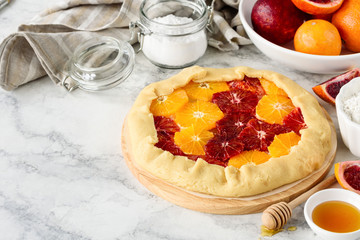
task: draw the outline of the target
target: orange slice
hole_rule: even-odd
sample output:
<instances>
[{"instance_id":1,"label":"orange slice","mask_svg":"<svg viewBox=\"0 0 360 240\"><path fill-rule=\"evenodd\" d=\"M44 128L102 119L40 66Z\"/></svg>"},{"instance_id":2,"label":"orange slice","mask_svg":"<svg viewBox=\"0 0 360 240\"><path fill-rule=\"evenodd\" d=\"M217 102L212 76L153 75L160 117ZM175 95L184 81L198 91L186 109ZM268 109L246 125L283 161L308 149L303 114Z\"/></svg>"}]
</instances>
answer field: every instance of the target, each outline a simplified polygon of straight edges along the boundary
<instances>
[{"instance_id":1,"label":"orange slice","mask_svg":"<svg viewBox=\"0 0 360 240\"><path fill-rule=\"evenodd\" d=\"M190 99L209 101L212 99L212 95L215 93L229 90L229 87L226 82L203 82L199 83L195 82L191 82L185 86L184 89L188 95Z\"/></svg>"},{"instance_id":2,"label":"orange slice","mask_svg":"<svg viewBox=\"0 0 360 240\"><path fill-rule=\"evenodd\" d=\"M183 127L188 127L192 125L196 128L200 128L206 130L214 128L217 121L223 118L224 114L218 107L216 104L199 100L193 102L188 102L180 111L176 112L175 117L175 122Z\"/></svg>"},{"instance_id":3,"label":"orange slice","mask_svg":"<svg viewBox=\"0 0 360 240\"><path fill-rule=\"evenodd\" d=\"M336 76L328 80L317 85L312 88L313 90L320 98L329 103L335 105L335 99L339 92L342 86L344 85L353 79L360 76L360 70L359 68L355 68L351 70Z\"/></svg>"},{"instance_id":4,"label":"orange slice","mask_svg":"<svg viewBox=\"0 0 360 240\"><path fill-rule=\"evenodd\" d=\"M313 15L322 14L329 14L334 12L341 7L341 6L344 1L345 0L324 0L320 1L312 0L292 0L292 1L296 7L305 12Z\"/></svg>"},{"instance_id":5,"label":"orange slice","mask_svg":"<svg viewBox=\"0 0 360 240\"><path fill-rule=\"evenodd\" d=\"M295 108L290 98L284 96L278 95L266 95L261 98L256 107L256 113L258 118L268 123L275 124L273 123L282 124L283 120L283 118L287 115Z\"/></svg>"},{"instance_id":6,"label":"orange slice","mask_svg":"<svg viewBox=\"0 0 360 240\"><path fill-rule=\"evenodd\" d=\"M214 136L212 132L204 130L199 129L201 128L195 128L192 124L191 126L181 129L181 131L175 133L174 140L175 144L180 147L180 148L185 154L198 155L203 155L205 154L204 147L209 140Z\"/></svg>"},{"instance_id":7,"label":"orange slice","mask_svg":"<svg viewBox=\"0 0 360 240\"><path fill-rule=\"evenodd\" d=\"M268 147L269 154L273 157L278 157L289 154L291 150L292 147L298 144L298 143L301 139L301 137L294 132L288 132L290 133L286 133L280 134L275 136L273 141Z\"/></svg>"},{"instance_id":8,"label":"orange slice","mask_svg":"<svg viewBox=\"0 0 360 240\"><path fill-rule=\"evenodd\" d=\"M244 165L248 164L252 164L257 165L261 164L269 160L271 156L265 152L260 151L256 150L252 150L248 151L244 151L237 155L231 158L230 159L228 163L229 166L233 166L237 168L239 168Z\"/></svg>"},{"instance_id":9,"label":"orange slice","mask_svg":"<svg viewBox=\"0 0 360 240\"><path fill-rule=\"evenodd\" d=\"M284 90L278 87L271 81L267 80L263 78L261 78L259 79L262 86L266 93L266 94L270 95L272 94L286 96L286 97L288 96Z\"/></svg>"},{"instance_id":10,"label":"orange slice","mask_svg":"<svg viewBox=\"0 0 360 240\"><path fill-rule=\"evenodd\" d=\"M183 107L188 101L188 97L185 90L181 89L178 89L169 95L165 96L160 96L152 101L150 108L151 113L155 116L169 116L173 114Z\"/></svg>"}]
</instances>

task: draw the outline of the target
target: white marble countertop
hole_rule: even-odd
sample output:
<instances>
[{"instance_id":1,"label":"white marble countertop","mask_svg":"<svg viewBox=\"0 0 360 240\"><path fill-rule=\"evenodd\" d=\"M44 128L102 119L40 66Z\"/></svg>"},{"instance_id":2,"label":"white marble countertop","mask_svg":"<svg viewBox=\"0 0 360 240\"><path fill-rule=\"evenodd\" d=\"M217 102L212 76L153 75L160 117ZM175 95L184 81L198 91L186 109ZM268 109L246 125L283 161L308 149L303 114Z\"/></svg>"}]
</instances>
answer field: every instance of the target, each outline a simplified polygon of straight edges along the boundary
<instances>
[{"instance_id":1,"label":"white marble countertop","mask_svg":"<svg viewBox=\"0 0 360 240\"><path fill-rule=\"evenodd\" d=\"M162 69L150 64L141 53L136 56L136 66L131 76L123 83L114 89L97 93L89 93L78 90L70 94L46 77L23 86L12 92L0 91L0 239L167 239L171 240L218 239L270 239L260 236L261 214L255 214L230 216L206 214L182 208L172 204L151 193L135 179L125 164L120 147L122 125L126 115L140 90L148 84L168 77L179 71ZM210 47L198 65L210 67L229 67L241 65L277 71L291 78L313 94L311 87L331 77L324 75L309 74L284 67L264 56L251 44L234 52L220 52ZM14 0L0 12L0 40L15 31L18 25L26 22L51 3L45 0ZM286 226L297 226L297 231L284 231L272 237L272 239L320 239L311 230L304 220L303 204L293 210L293 216ZM320 100L334 121L337 131L338 147L335 162L356 159L343 144L339 131L334 107Z\"/></svg>"}]
</instances>

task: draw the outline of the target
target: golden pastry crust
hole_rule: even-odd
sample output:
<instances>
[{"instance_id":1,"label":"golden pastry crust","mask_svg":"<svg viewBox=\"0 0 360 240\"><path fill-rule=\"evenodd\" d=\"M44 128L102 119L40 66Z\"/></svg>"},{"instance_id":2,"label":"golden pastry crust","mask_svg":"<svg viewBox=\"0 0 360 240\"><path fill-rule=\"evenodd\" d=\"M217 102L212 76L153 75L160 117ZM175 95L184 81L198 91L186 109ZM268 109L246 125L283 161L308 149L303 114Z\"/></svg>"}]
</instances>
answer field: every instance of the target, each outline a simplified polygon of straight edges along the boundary
<instances>
[{"instance_id":1,"label":"golden pastry crust","mask_svg":"<svg viewBox=\"0 0 360 240\"><path fill-rule=\"evenodd\" d=\"M278 73L265 70L257 70L247 67L239 67L224 69L205 68L194 66L183 70L178 74L168 79L148 85L141 91L127 117L126 126L127 148L134 164L155 176L179 187L192 191L224 197L236 197L249 196L263 193L305 177L320 167L323 163L331 147L331 127L319 103L312 95L290 79ZM298 145L292 147L291 152L287 155L272 159L260 165L245 165L238 169L232 166L224 167L208 163L201 159L194 161L182 156L175 156L154 146L158 140L153 118L150 108L152 100L162 95L168 95L176 89L182 87L192 80L196 82L213 81L230 81L236 79L243 79L244 75L256 78L263 78L273 81L276 85L284 90L292 100L293 104L301 109L307 128L301 130L301 140Z\"/></svg>"}]
</instances>

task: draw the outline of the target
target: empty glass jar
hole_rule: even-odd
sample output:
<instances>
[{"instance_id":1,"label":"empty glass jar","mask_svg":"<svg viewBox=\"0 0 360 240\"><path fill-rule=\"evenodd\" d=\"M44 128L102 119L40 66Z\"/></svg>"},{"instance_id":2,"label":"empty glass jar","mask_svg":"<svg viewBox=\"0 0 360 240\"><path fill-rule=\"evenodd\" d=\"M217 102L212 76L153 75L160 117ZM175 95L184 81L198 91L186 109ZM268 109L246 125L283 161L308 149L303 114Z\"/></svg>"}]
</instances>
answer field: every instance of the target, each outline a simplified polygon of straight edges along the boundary
<instances>
[{"instance_id":1,"label":"empty glass jar","mask_svg":"<svg viewBox=\"0 0 360 240\"><path fill-rule=\"evenodd\" d=\"M94 38L79 46L75 51L73 56L68 62L64 72L65 76L61 84L69 91L79 88L88 91L97 91L111 88L119 84L127 78L131 73L133 69L135 61L135 52L130 44L111 37L101 37L97 38Z\"/></svg>"}]
</instances>

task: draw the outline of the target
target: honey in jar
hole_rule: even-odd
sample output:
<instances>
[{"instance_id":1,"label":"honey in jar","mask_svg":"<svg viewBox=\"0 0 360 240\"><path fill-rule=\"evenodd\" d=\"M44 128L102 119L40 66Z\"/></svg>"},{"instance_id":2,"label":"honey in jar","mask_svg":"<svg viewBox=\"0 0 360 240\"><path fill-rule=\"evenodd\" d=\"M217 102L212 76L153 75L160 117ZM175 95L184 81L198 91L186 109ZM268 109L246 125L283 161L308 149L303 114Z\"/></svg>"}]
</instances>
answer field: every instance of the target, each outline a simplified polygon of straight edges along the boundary
<instances>
[{"instance_id":1,"label":"honey in jar","mask_svg":"<svg viewBox=\"0 0 360 240\"><path fill-rule=\"evenodd\" d=\"M341 201L329 201L322 203L315 207L312 213L312 218L314 223L320 227L326 230L334 232L342 233L355 231L360 229L360 210L354 206L348 203Z\"/></svg>"}]
</instances>

